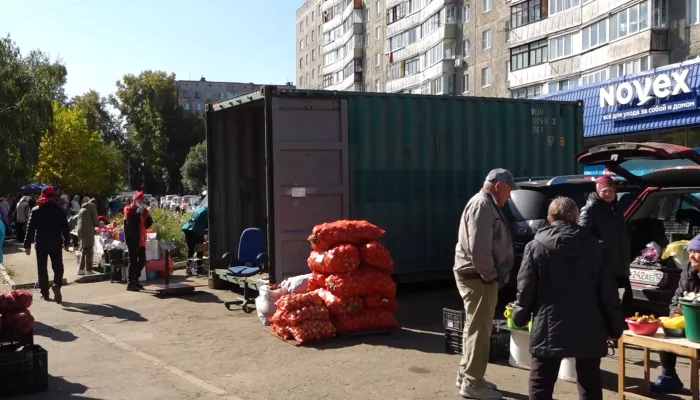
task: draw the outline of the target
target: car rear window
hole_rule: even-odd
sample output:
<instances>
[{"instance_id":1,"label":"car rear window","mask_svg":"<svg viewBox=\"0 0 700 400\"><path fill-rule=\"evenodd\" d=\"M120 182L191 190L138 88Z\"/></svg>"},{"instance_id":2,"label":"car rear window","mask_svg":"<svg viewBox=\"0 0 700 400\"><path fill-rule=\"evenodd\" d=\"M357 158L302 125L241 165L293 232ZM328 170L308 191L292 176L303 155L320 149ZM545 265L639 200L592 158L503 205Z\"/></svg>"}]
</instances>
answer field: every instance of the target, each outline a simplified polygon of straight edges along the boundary
<instances>
[{"instance_id":1,"label":"car rear window","mask_svg":"<svg viewBox=\"0 0 700 400\"><path fill-rule=\"evenodd\" d=\"M509 219L513 221L521 221L538 219L542 219L546 217L547 209L550 199L547 195L538 190L529 188L520 188L522 189L511 192L511 197L508 202L506 207L504 207L504 212Z\"/></svg>"}]
</instances>

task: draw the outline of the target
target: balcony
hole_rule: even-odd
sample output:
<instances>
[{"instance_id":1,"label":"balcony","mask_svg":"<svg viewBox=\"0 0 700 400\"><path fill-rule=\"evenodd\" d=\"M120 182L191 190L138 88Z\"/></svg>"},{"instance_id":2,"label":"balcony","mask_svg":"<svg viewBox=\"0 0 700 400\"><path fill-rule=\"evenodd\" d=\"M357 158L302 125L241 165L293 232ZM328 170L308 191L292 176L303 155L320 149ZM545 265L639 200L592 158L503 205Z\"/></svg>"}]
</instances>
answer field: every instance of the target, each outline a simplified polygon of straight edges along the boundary
<instances>
[{"instance_id":1,"label":"balcony","mask_svg":"<svg viewBox=\"0 0 700 400\"><path fill-rule=\"evenodd\" d=\"M443 60L414 75L404 77L387 82L386 87L386 92L398 92L407 88L420 85L438 76L441 76L445 74L454 74L454 59L443 59Z\"/></svg>"},{"instance_id":2,"label":"balcony","mask_svg":"<svg viewBox=\"0 0 700 400\"><path fill-rule=\"evenodd\" d=\"M340 59L326 66L322 66L322 75L324 75L341 70L352 60L358 58L363 58L363 48L354 48L352 52L350 52Z\"/></svg>"},{"instance_id":3,"label":"balcony","mask_svg":"<svg viewBox=\"0 0 700 400\"><path fill-rule=\"evenodd\" d=\"M333 85L324 88L324 90L335 91L342 91L346 90L350 87L356 84L354 83L362 82L362 72L356 72L351 74L347 77L341 81Z\"/></svg>"},{"instance_id":4,"label":"balcony","mask_svg":"<svg viewBox=\"0 0 700 400\"><path fill-rule=\"evenodd\" d=\"M450 24L448 25L443 25L425 37L403 48L397 50L392 53L392 63L413 57L426 51L433 47L445 39L456 39L458 32L457 24Z\"/></svg>"},{"instance_id":5,"label":"balcony","mask_svg":"<svg viewBox=\"0 0 700 400\"><path fill-rule=\"evenodd\" d=\"M364 27L362 23L357 23L353 25L353 29L349 29L340 37L335 38L332 42L323 45L322 49L322 53L325 54L344 46L354 35L360 36L364 35Z\"/></svg>"},{"instance_id":6,"label":"balcony","mask_svg":"<svg viewBox=\"0 0 700 400\"><path fill-rule=\"evenodd\" d=\"M581 7L575 7L571 9L554 15L539 21L515 28L512 31L510 43L510 48L541 39L560 31L581 25Z\"/></svg>"},{"instance_id":7,"label":"balcony","mask_svg":"<svg viewBox=\"0 0 700 400\"><path fill-rule=\"evenodd\" d=\"M414 27L426 21L429 17L437 12L444 7L446 3L453 3L455 0L434 0L422 9L407 16L402 19L387 26L387 37L389 37Z\"/></svg>"}]
</instances>

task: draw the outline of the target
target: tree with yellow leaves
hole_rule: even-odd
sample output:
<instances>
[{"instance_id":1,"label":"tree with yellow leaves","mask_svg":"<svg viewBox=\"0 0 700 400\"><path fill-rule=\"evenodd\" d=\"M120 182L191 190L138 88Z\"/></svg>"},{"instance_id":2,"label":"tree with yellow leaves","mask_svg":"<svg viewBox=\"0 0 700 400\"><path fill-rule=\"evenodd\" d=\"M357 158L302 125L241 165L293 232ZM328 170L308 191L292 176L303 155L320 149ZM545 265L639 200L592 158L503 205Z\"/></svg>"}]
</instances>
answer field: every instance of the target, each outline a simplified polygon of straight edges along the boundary
<instances>
[{"instance_id":1,"label":"tree with yellow leaves","mask_svg":"<svg viewBox=\"0 0 700 400\"><path fill-rule=\"evenodd\" d=\"M122 169L121 157L119 151L112 145L105 143L98 132L89 130L85 117L79 107L64 106L54 101L53 106L53 132L46 132L41 139L36 175L37 180L56 185L63 193L80 194L88 193L93 196L107 196L115 194L120 188L122 181L120 173Z\"/></svg>"}]
</instances>

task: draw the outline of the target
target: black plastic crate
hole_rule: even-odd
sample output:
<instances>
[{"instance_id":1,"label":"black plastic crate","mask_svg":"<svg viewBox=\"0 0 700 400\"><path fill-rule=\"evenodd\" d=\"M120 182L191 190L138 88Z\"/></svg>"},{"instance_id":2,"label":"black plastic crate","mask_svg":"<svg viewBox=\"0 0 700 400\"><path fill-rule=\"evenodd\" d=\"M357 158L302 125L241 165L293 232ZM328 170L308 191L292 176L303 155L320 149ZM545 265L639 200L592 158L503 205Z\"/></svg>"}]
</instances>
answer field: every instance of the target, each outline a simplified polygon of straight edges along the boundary
<instances>
[{"instance_id":1,"label":"black plastic crate","mask_svg":"<svg viewBox=\"0 0 700 400\"><path fill-rule=\"evenodd\" d=\"M36 345L26 346L22 351L12 352L0 353L0 389L0 397L12 396L31 393L42 392L48 390L48 352L40 346Z\"/></svg>"},{"instance_id":2,"label":"black plastic crate","mask_svg":"<svg viewBox=\"0 0 700 400\"><path fill-rule=\"evenodd\" d=\"M510 332L501 330L494 326L494 330L491 335L490 339L489 358L489 362L495 362L507 359L509 356ZM463 346L463 331L445 328L445 351L449 354L462 354Z\"/></svg>"},{"instance_id":3,"label":"black plastic crate","mask_svg":"<svg viewBox=\"0 0 700 400\"><path fill-rule=\"evenodd\" d=\"M18 334L0 333L0 353L5 352L13 352L21 347L33 345L34 344L33 337L33 331L23 334Z\"/></svg>"},{"instance_id":4,"label":"black plastic crate","mask_svg":"<svg viewBox=\"0 0 700 400\"><path fill-rule=\"evenodd\" d=\"M465 323L466 316L464 310L454 310L443 308L443 325L445 329L463 330Z\"/></svg>"}]
</instances>

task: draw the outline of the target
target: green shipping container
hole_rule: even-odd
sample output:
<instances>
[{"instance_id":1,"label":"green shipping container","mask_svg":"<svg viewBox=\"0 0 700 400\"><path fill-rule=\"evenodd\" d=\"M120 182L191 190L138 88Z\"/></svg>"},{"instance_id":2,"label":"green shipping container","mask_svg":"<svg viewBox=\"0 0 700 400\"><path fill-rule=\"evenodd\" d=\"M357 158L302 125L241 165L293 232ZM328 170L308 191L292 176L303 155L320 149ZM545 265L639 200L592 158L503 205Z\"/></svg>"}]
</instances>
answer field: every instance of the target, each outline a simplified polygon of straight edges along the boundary
<instances>
[{"instance_id":1,"label":"green shipping container","mask_svg":"<svg viewBox=\"0 0 700 400\"><path fill-rule=\"evenodd\" d=\"M222 253L236 250L238 238L244 228L255 226L265 231L271 264L271 281L309 272L306 264L309 248L306 238L315 224L343 218L367 219L387 231L381 241L389 248L395 261L397 279L403 281L440 279L451 275L459 219L465 203L480 187L487 172L496 167L508 168L517 176L569 175L582 172L574 157L581 149L583 125L583 106L578 103L488 98L315 91L287 91L267 86L257 92L209 105L207 112L207 127L210 254L214 268L224 268L220 260Z\"/></svg>"}]
</instances>

